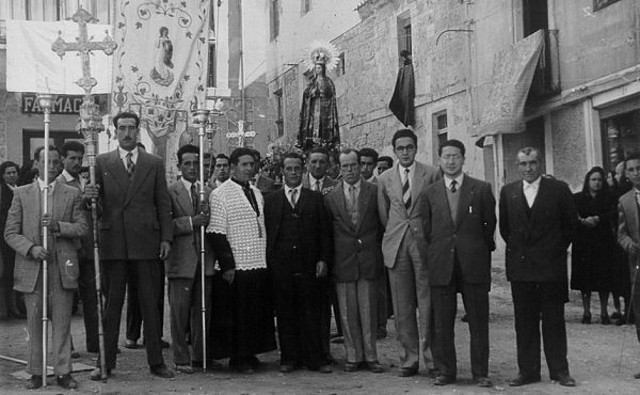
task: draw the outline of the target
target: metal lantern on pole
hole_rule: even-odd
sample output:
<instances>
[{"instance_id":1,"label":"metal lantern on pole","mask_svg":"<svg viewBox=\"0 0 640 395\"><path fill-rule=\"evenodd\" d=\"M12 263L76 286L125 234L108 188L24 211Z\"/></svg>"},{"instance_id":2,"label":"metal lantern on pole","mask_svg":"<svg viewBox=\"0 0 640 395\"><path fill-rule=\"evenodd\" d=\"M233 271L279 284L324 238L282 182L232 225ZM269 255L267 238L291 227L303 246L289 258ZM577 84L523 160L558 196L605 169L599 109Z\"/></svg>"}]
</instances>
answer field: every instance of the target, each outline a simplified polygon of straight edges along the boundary
<instances>
[{"instance_id":1,"label":"metal lantern on pole","mask_svg":"<svg viewBox=\"0 0 640 395\"><path fill-rule=\"evenodd\" d=\"M206 205L204 183L204 155L205 133L209 119L210 110L204 109L197 109L191 112L194 119L194 123L198 126L199 148L199 193L200 206L201 213ZM205 227L200 225L200 259L201 267L200 273L201 293L202 337L203 370L205 373L207 368L206 337L206 311L205 288Z\"/></svg>"},{"instance_id":2,"label":"metal lantern on pole","mask_svg":"<svg viewBox=\"0 0 640 395\"><path fill-rule=\"evenodd\" d=\"M49 165L49 153L50 117L51 111L55 98L53 94L39 94L37 98L39 106L43 109L44 115L44 159L44 169L42 176L44 180L43 196L42 201L42 217L48 215L48 203L49 181L48 169ZM42 386L46 388L47 380L47 354L48 349L47 345L48 333L48 262L45 258L42 262L42 350L43 354L42 359ZM48 225L43 223L42 236L42 245L45 250L48 250Z\"/></svg>"}]
</instances>

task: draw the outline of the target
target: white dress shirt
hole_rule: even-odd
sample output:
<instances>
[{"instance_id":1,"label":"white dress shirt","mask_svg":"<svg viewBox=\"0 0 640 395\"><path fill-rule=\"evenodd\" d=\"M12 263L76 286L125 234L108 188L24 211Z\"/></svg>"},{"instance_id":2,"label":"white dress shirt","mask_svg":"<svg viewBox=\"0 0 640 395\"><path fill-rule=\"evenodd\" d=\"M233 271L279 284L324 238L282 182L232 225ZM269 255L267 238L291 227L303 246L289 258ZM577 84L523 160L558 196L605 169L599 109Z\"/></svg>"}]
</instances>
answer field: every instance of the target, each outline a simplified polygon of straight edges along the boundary
<instances>
[{"instance_id":1,"label":"white dress shirt","mask_svg":"<svg viewBox=\"0 0 640 395\"><path fill-rule=\"evenodd\" d=\"M411 190L413 186L413 180L415 172L416 167L416 163L415 161L408 167L403 167L399 162L398 165L398 170L400 174L401 182L402 185L404 185L407 176L406 169L409 169L409 186Z\"/></svg>"},{"instance_id":2,"label":"white dress shirt","mask_svg":"<svg viewBox=\"0 0 640 395\"><path fill-rule=\"evenodd\" d=\"M321 178L322 179L317 179L313 177L311 173L308 173L309 181L309 186L312 191L316 191L321 192L323 187L323 184L325 177ZM316 182L319 182L319 189L315 189L316 187Z\"/></svg>"},{"instance_id":3,"label":"white dress shirt","mask_svg":"<svg viewBox=\"0 0 640 395\"><path fill-rule=\"evenodd\" d=\"M84 178L79 176L78 178L73 177L65 168L62 173L61 173L67 182L72 182L75 180L79 182L81 191L84 191L85 186L85 182Z\"/></svg>"},{"instance_id":4,"label":"white dress shirt","mask_svg":"<svg viewBox=\"0 0 640 395\"><path fill-rule=\"evenodd\" d=\"M523 192L525 196L529 209L533 206L534 202L539 190L541 179L539 176L536 180L531 183L526 182L528 181L523 180Z\"/></svg>"},{"instance_id":5,"label":"white dress shirt","mask_svg":"<svg viewBox=\"0 0 640 395\"><path fill-rule=\"evenodd\" d=\"M137 147L130 151L125 150L118 146L118 150L120 158L126 170L127 168L127 154L132 153L132 155L131 159L134 165L137 163L138 155L138 149Z\"/></svg>"},{"instance_id":6,"label":"white dress shirt","mask_svg":"<svg viewBox=\"0 0 640 395\"><path fill-rule=\"evenodd\" d=\"M292 188L288 186L284 186L287 199L291 205L292 200L291 197L292 197L292 193L295 189L296 193L296 205L299 200L301 194L302 184L301 184L296 187Z\"/></svg>"},{"instance_id":7,"label":"white dress shirt","mask_svg":"<svg viewBox=\"0 0 640 395\"><path fill-rule=\"evenodd\" d=\"M446 174L444 174L444 180L446 188L450 190L452 181L455 180L456 182L456 190L460 190L461 187L463 182L464 175L462 172L460 175L454 178L449 178L451 177Z\"/></svg>"}]
</instances>

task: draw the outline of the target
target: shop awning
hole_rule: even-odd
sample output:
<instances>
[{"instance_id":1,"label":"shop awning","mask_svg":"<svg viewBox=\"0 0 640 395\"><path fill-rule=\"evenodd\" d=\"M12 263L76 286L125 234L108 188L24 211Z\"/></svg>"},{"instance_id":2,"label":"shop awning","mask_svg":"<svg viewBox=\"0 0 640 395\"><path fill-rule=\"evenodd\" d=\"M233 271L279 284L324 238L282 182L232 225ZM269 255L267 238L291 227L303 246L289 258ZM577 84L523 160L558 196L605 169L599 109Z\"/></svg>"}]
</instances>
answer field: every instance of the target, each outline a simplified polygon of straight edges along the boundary
<instances>
[{"instance_id":1,"label":"shop awning","mask_svg":"<svg viewBox=\"0 0 640 395\"><path fill-rule=\"evenodd\" d=\"M524 132L525 126L523 118L524 107L539 58L544 46L544 31L539 30L516 43L500 51L495 55L491 87L486 97L478 97L481 108L480 122L470 128L471 135L477 138L476 144L482 148L484 137L492 135Z\"/></svg>"}]
</instances>

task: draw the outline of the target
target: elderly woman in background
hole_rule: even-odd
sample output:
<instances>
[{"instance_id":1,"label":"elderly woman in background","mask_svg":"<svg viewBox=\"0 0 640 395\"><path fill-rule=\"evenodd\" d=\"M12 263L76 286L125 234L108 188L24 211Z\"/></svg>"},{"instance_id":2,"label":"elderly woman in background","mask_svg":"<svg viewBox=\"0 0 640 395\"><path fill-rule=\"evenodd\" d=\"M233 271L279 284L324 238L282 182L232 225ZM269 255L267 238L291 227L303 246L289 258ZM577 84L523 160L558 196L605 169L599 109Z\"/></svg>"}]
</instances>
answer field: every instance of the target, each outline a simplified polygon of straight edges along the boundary
<instances>
[{"instance_id":1,"label":"elderly woman in background","mask_svg":"<svg viewBox=\"0 0 640 395\"><path fill-rule=\"evenodd\" d=\"M573 245L572 262L571 288L581 291L584 310L582 324L591 324L591 318L590 305L592 292L599 292L601 309L600 313L601 323L605 325L611 324L607 309L608 301L608 296L613 287L613 266L611 257L613 256L615 244L615 236L612 225L616 217L616 197L610 193L606 179L606 172L600 167L593 167L586 175L582 191L574 195L580 223Z\"/></svg>"},{"instance_id":2,"label":"elderly woman in background","mask_svg":"<svg viewBox=\"0 0 640 395\"><path fill-rule=\"evenodd\" d=\"M14 278L13 280L15 255L15 251L5 243L4 237L0 237L0 305L0 319L4 320L12 317L16 318L25 316L18 310L16 293L13 289ZM15 162L7 161L0 164L0 230L3 235L8 212L13 200L13 192L16 187L19 175L19 167Z\"/></svg>"}]
</instances>

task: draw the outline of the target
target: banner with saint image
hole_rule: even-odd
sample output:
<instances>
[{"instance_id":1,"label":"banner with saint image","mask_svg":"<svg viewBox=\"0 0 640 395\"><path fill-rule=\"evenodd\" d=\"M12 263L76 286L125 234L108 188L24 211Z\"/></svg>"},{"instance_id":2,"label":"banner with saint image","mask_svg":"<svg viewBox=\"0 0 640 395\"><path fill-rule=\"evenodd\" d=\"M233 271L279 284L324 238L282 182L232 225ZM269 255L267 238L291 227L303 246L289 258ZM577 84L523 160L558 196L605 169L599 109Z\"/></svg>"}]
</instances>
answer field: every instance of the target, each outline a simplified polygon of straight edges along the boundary
<instances>
[{"instance_id":1,"label":"banner with saint image","mask_svg":"<svg viewBox=\"0 0 640 395\"><path fill-rule=\"evenodd\" d=\"M169 159L177 148L178 137L187 127L190 110L205 103L206 88L210 0L173 1L163 0L119 0L116 5L116 15L114 37L118 45L113 61L112 108L113 115L126 110L136 112L141 118L141 129L146 130L154 144L154 153L166 159L168 171L175 168Z\"/></svg>"}]
</instances>

